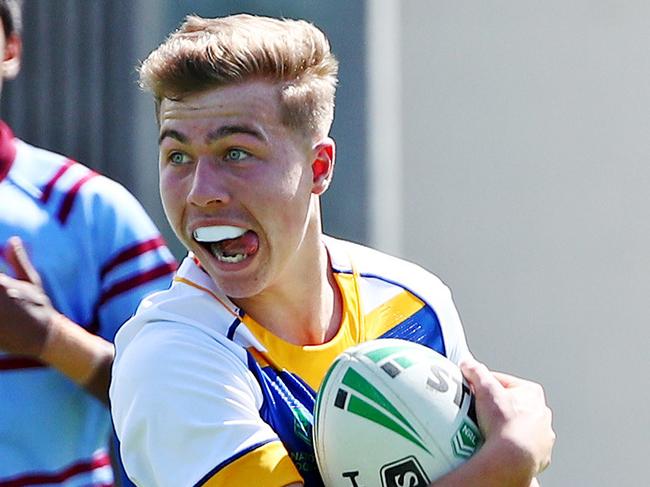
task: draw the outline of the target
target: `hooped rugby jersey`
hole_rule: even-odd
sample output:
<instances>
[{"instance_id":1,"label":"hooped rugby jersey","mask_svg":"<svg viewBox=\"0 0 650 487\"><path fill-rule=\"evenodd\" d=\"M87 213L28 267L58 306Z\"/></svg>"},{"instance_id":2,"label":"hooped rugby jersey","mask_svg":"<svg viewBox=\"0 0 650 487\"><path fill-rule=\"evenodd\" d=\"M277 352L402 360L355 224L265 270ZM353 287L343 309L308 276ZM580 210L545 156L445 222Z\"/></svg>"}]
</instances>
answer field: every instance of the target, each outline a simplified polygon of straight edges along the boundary
<instances>
[{"instance_id":1,"label":"hooped rugby jersey","mask_svg":"<svg viewBox=\"0 0 650 487\"><path fill-rule=\"evenodd\" d=\"M324 345L298 346L276 337L226 298L190 256L184 260L170 289L153 295L143 302L135 316L118 332L111 390L112 414L127 472L137 485L166 487L199 486L283 486L297 481L309 486L322 486L312 446L313 403L320 384L334 358L350 346L372 339L384 337L401 338L429 346L457 363L469 354L460 322L448 288L430 273L417 266L356 244L325 237L324 241L343 300L343 318L337 335Z\"/></svg>"},{"instance_id":2,"label":"hooped rugby jersey","mask_svg":"<svg viewBox=\"0 0 650 487\"><path fill-rule=\"evenodd\" d=\"M141 299L151 292L169 287L176 265L157 230L136 200L120 185L65 157L34 147L14 138L10 128L0 122L0 271L12 275L12 270L3 257L5 243L14 234L21 238L55 308L92 332L112 341L119 326L134 313ZM114 485L108 447L111 434L111 422L107 408L57 371L36 360L8 354L0 350L0 487L16 487L36 485L79 487Z\"/></svg>"}]
</instances>

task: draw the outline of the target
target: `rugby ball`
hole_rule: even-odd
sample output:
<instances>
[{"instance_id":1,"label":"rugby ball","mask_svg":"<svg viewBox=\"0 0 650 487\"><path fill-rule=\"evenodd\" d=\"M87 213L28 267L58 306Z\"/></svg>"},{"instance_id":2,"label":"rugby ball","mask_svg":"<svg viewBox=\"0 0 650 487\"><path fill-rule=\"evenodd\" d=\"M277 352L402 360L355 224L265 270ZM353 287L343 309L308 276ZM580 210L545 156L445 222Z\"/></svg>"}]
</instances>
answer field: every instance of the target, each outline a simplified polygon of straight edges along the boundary
<instances>
[{"instance_id":1,"label":"rugby ball","mask_svg":"<svg viewBox=\"0 0 650 487\"><path fill-rule=\"evenodd\" d=\"M431 482L463 463L477 451L483 441L475 416L473 396L458 367L444 356L425 346L398 339L376 339L348 349L335 360L325 377L318 393L314 410L313 442L318 466L326 487L428 487Z\"/></svg>"}]
</instances>

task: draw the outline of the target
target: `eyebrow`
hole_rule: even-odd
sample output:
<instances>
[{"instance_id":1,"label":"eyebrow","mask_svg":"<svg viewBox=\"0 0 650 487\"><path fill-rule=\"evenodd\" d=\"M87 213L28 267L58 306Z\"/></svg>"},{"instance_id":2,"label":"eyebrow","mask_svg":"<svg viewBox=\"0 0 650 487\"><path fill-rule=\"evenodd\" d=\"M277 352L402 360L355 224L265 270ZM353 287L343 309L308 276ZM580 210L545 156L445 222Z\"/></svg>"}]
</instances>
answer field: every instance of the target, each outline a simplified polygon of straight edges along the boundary
<instances>
[{"instance_id":1,"label":"eyebrow","mask_svg":"<svg viewBox=\"0 0 650 487\"><path fill-rule=\"evenodd\" d=\"M266 142L267 140L266 136L260 131L251 127L243 125L227 125L208 133L206 140L208 143L235 134L246 134L254 137L261 141ZM159 146L165 138L169 137L177 140L182 143L187 143L189 139L182 133L172 129L165 129L160 133L159 140Z\"/></svg>"},{"instance_id":2,"label":"eyebrow","mask_svg":"<svg viewBox=\"0 0 650 487\"><path fill-rule=\"evenodd\" d=\"M165 138L169 137L177 140L182 143L186 143L189 139L184 135L176 130L166 129L160 133L159 140L159 146Z\"/></svg>"},{"instance_id":3,"label":"eyebrow","mask_svg":"<svg viewBox=\"0 0 650 487\"><path fill-rule=\"evenodd\" d=\"M266 136L259 130L249 126L243 125L226 125L214 131L209 132L207 138L207 142L211 142L235 134L246 134L254 137L263 142L267 141Z\"/></svg>"}]
</instances>

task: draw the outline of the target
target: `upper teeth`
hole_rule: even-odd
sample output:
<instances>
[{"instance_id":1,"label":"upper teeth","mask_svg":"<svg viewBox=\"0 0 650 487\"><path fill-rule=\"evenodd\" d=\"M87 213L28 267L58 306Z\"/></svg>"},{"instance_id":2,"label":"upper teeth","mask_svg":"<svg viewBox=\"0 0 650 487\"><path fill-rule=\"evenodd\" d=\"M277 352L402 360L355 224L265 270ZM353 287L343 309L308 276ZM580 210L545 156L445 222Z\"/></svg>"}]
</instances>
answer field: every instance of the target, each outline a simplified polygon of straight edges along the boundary
<instances>
[{"instance_id":1,"label":"upper teeth","mask_svg":"<svg viewBox=\"0 0 650 487\"><path fill-rule=\"evenodd\" d=\"M225 225L214 225L216 226L201 227L194 230L193 235L196 240L202 242L217 242L222 240L238 238L248 231L244 228Z\"/></svg>"}]
</instances>

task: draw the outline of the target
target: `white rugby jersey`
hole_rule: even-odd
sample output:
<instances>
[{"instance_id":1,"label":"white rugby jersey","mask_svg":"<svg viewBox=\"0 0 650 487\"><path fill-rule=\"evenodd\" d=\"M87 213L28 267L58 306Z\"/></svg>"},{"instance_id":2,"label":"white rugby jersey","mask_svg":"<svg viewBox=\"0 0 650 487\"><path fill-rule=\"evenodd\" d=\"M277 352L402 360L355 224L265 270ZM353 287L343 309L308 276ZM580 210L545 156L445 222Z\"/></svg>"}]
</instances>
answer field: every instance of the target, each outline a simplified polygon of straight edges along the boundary
<instances>
[{"instance_id":1,"label":"white rugby jersey","mask_svg":"<svg viewBox=\"0 0 650 487\"><path fill-rule=\"evenodd\" d=\"M0 272L13 274L4 258L3 247L13 234L21 237L55 308L92 332L112 341L119 326L133 314L140 300L152 291L168 288L176 265L157 230L142 208L122 186L65 157L31 146L15 138L8 127L0 122ZM111 425L107 408L57 371L38 361L0 351L0 487L16 487L36 485L79 487L114 485L108 453Z\"/></svg>"},{"instance_id":2,"label":"white rugby jersey","mask_svg":"<svg viewBox=\"0 0 650 487\"><path fill-rule=\"evenodd\" d=\"M110 395L115 428L122 443L122 456L128 475L140 486L178 487L199 485L222 486L279 486L301 481L310 486L322 486L311 442L314 399L326 371L339 353L351 346L367 340L384 337L400 338L427 345L457 362L469 355L461 324L448 288L436 277L417 266L358 245L325 237L325 242L343 301L343 319L336 337L323 345L297 346L275 336L227 299L191 257L185 258L169 290L152 295L142 303L134 317L118 332Z\"/></svg>"}]
</instances>

